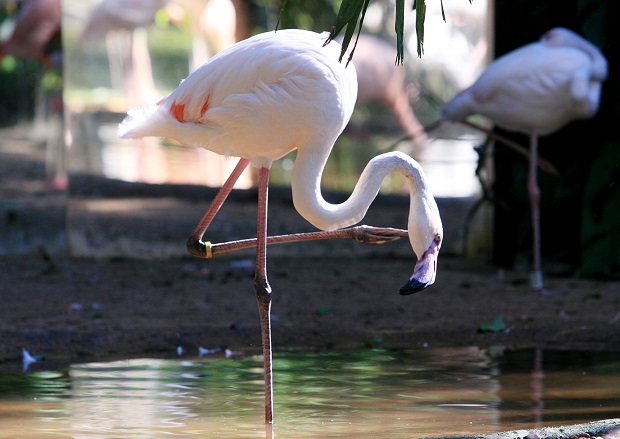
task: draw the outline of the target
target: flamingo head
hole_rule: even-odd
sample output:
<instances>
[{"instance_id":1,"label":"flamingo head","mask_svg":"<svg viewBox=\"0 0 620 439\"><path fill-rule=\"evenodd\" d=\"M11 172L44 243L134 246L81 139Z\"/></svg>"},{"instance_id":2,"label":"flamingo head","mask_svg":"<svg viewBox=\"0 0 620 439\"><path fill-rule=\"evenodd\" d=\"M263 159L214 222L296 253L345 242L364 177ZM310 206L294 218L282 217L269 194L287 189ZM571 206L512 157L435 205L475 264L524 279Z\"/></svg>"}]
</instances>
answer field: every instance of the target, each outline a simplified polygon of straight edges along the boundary
<instances>
[{"instance_id":1,"label":"flamingo head","mask_svg":"<svg viewBox=\"0 0 620 439\"><path fill-rule=\"evenodd\" d=\"M551 29L544 34L543 34L540 40L543 43L548 46L573 46L575 41L581 40L580 36L574 32L565 28L558 27Z\"/></svg>"},{"instance_id":2,"label":"flamingo head","mask_svg":"<svg viewBox=\"0 0 620 439\"><path fill-rule=\"evenodd\" d=\"M400 294L407 295L421 291L434 283L436 277L438 256L443 240L443 228L438 208L434 199L428 190L428 193L421 197L416 197L417 203L411 205L408 230L411 245L418 258L412 274L407 283L400 290ZM426 189L420 191L425 194Z\"/></svg>"},{"instance_id":3,"label":"flamingo head","mask_svg":"<svg viewBox=\"0 0 620 439\"><path fill-rule=\"evenodd\" d=\"M427 249L418 260L415 265L413 274L405 285L399 291L401 295L409 295L423 290L431 285L435 282L437 267L437 262L442 240L441 234L437 234Z\"/></svg>"},{"instance_id":4,"label":"flamingo head","mask_svg":"<svg viewBox=\"0 0 620 439\"><path fill-rule=\"evenodd\" d=\"M540 39L541 43L549 47L570 47L581 50L589 56L592 62L591 71L592 79L603 81L608 77L608 70L607 61L598 48L593 44L576 33L566 28L558 27L546 32Z\"/></svg>"}]
</instances>

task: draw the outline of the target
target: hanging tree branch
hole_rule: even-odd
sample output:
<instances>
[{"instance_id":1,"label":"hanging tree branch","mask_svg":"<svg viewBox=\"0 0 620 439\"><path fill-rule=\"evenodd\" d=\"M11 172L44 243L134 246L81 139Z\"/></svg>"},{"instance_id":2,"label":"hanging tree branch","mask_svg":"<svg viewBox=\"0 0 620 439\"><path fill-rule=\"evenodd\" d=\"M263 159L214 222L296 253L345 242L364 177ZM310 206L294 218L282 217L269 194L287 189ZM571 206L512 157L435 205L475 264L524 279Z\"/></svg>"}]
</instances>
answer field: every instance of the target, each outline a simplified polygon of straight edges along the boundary
<instances>
[{"instance_id":1,"label":"hanging tree branch","mask_svg":"<svg viewBox=\"0 0 620 439\"><path fill-rule=\"evenodd\" d=\"M333 26L329 36L325 43L326 45L335 38L346 27L342 43L342 48L339 61L342 61L350 43L353 35L357 27L356 39L352 50L347 60L347 64L351 61L357 42L360 33L362 28L362 24L369 4L369 0L343 0L337 15L336 21Z\"/></svg>"},{"instance_id":2,"label":"hanging tree branch","mask_svg":"<svg viewBox=\"0 0 620 439\"><path fill-rule=\"evenodd\" d=\"M342 61L355 34L355 40L352 49L347 60L347 64L350 62L353 56L362 27L365 16L370 0L343 0L340 6L335 22L325 43L326 45L333 40L344 30L341 53L338 61ZM401 65L404 59L404 32L405 10L405 0L395 0L395 27L397 51L396 64ZM415 27L417 42L417 55L422 58L424 51L424 29L426 10L426 0L414 0L412 10L416 10L416 18ZM285 8L288 0L282 0L279 13L278 24ZM443 0L440 0L441 11L444 22L446 21ZM470 4L473 0L468 0Z\"/></svg>"},{"instance_id":3,"label":"hanging tree branch","mask_svg":"<svg viewBox=\"0 0 620 439\"><path fill-rule=\"evenodd\" d=\"M343 0L336 19L329 36L326 44L332 40L346 27L342 43L342 48L340 60L344 57L356 28L357 32L355 42L348 59L347 64L352 58L362 26L366 11L369 4L369 0ZM404 57L404 32L405 10L405 0L396 0L395 19L395 26L397 53L396 64L402 64ZM415 0L413 4L413 9L417 11L416 18L417 52L420 57L423 53L424 26L426 7L425 0ZM441 0L442 15L443 13L443 2Z\"/></svg>"}]
</instances>

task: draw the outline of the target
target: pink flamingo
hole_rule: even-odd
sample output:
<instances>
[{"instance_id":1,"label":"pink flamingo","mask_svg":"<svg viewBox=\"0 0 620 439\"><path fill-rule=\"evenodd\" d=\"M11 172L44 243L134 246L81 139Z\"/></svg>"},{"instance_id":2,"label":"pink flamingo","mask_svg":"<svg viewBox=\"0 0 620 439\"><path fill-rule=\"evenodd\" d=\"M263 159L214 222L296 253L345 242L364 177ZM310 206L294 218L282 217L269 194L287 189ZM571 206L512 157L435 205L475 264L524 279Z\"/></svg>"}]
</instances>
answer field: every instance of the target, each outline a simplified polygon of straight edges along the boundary
<instances>
[{"instance_id":1,"label":"pink flamingo","mask_svg":"<svg viewBox=\"0 0 620 439\"><path fill-rule=\"evenodd\" d=\"M204 63L216 53L230 46L236 42L237 22L237 12L232 0L177 0L167 7L167 11L173 22L187 27L192 37L192 46L189 65L190 71L194 71Z\"/></svg>"},{"instance_id":2,"label":"pink flamingo","mask_svg":"<svg viewBox=\"0 0 620 439\"><path fill-rule=\"evenodd\" d=\"M421 149L426 145L427 136L424 128L415 115L409 101L410 94L406 80L406 70L401 66L395 65L396 53L394 46L376 36L368 34L359 34L353 60L357 72L358 88L358 102L378 101L384 103L393 113L405 133L415 144L417 149Z\"/></svg>"},{"instance_id":3,"label":"pink flamingo","mask_svg":"<svg viewBox=\"0 0 620 439\"><path fill-rule=\"evenodd\" d=\"M573 120L591 118L598 110L602 82L607 78L607 62L598 48L572 31L562 28L554 28L543 35L540 41L519 48L497 59L485 70L474 84L460 93L441 108L442 115L448 120L461 121L474 114L484 115L502 128L527 134L530 139L530 156L528 189L530 198L533 234L533 262L532 287L535 291L544 292L540 247L540 216L539 212L540 190L537 182L538 136L551 134Z\"/></svg>"},{"instance_id":4,"label":"pink flamingo","mask_svg":"<svg viewBox=\"0 0 620 439\"><path fill-rule=\"evenodd\" d=\"M129 98L132 105L158 95L155 87L147 41L146 29L153 24L155 15L158 10L166 6L169 0L101 0L90 13L82 32L81 41L89 43L105 37L108 55L112 87L122 90Z\"/></svg>"},{"instance_id":5,"label":"pink flamingo","mask_svg":"<svg viewBox=\"0 0 620 439\"><path fill-rule=\"evenodd\" d=\"M61 4L61 0L27 0L16 15L11 35L5 40L0 43L0 59L8 55L20 58L35 60L39 62L41 67L41 75L46 71L53 71L62 77ZM65 151L62 134L62 115L63 111L62 96L62 91L59 87L50 89L42 86L40 79L36 88L34 123L33 129L30 133L34 138L45 141L46 147L46 184L48 188L56 190L66 190L68 183L65 166Z\"/></svg>"},{"instance_id":6,"label":"pink flamingo","mask_svg":"<svg viewBox=\"0 0 620 439\"><path fill-rule=\"evenodd\" d=\"M44 64L48 64L50 60L49 45L56 40L60 47L61 19L61 7L60 0L28 0L17 16L12 34L8 39L0 44L0 58L6 55L41 60Z\"/></svg>"},{"instance_id":7,"label":"pink flamingo","mask_svg":"<svg viewBox=\"0 0 620 439\"><path fill-rule=\"evenodd\" d=\"M188 241L188 250L194 255L208 258L220 252L257 246L254 287L260 316L265 372L265 422L271 424L273 419L272 402L270 309L272 292L267 279L266 264L266 244L314 239L350 238L373 243L383 243L408 235L414 251L419 257L409 281L400 290L403 295L421 291L435 281L437 256L442 242L442 225L435 201L425 181L424 173L418 163L403 153L388 153L377 156L365 168L350 198L341 204L330 204L322 198L320 186L321 175L333 145L349 120L356 100L357 86L355 69L338 63L340 47L334 43L324 46L326 35L300 30L283 30L257 35L225 49L183 81L177 89L155 105L133 109L119 127L119 135L124 138L151 136L172 137L186 144L207 148L219 154L240 157L237 166L223 186ZM250 163L259 169L257 239L217 244L202 241L202 237L240 174ZM293 204L303 217L323 231L267 238L267 205L269 170L272 163L296 148L297 156L292 173ZM392 171L404 174L410 186L410 207L407 232L396 229L383 229L364 226L341 229L359 222L378 193L382 179Z\"/></svg>"}]
</instances>

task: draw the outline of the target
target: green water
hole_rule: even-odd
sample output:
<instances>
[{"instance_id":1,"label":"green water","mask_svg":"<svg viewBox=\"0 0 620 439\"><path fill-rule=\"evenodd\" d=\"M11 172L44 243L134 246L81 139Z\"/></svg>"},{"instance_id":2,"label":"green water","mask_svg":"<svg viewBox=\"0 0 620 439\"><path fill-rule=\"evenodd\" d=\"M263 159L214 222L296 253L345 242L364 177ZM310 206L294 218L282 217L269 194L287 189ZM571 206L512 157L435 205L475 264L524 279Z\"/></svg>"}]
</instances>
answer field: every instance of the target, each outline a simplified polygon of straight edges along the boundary
<instances>
[{"instance_id":1,"label":"green water","mask_svg":"<svg viewBox=\"0 0 620 439\"><path fill-rule=\"evenodd\" d=\"M19 376L0 376L0 438L184 438L189 437L244 438L267 437L290 438L411 438L429 436L488 433L506 430L578 423L616 417L620 411L620 354L527 351L481 350L473 347L456 349L370 350L354 352L298 353L277 354L274 359L275 426L272 432L266 432L263 423L262 358L143 359L74 365L65 373L32 371Z\"/></svg>"}]
</instances>

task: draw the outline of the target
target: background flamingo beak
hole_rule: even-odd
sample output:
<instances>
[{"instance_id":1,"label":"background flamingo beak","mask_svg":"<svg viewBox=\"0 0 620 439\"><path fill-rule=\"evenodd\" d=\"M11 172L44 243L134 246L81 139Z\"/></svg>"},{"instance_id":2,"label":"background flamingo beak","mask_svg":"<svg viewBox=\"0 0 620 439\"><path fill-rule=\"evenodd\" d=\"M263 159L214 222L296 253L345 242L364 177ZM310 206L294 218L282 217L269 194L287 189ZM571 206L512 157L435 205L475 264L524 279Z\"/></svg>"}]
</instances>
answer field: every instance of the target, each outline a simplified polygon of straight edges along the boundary
<instances>
[{"instance_id":1,"label":"background flamingo beak","mask_svg":"<svg viewBox=\"0 0 620 439\"><path fill-rule=\"evenodd\" d=\"M399 291L401 295L409 295L420 291L428 287L434 283L436 275L437 263L440 245L436 240L433 240L429 248L418 260L414 268L414 273L406 284Z\"/></svg>"}]
</instances>

